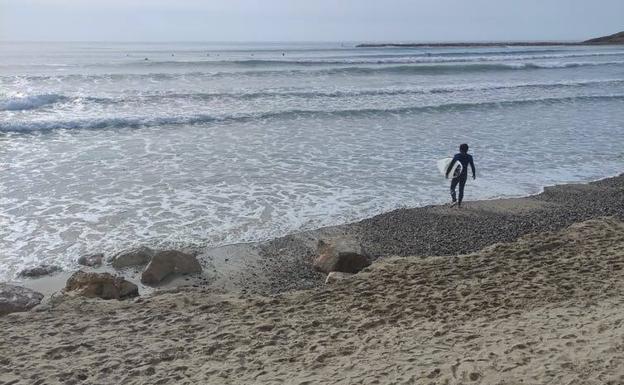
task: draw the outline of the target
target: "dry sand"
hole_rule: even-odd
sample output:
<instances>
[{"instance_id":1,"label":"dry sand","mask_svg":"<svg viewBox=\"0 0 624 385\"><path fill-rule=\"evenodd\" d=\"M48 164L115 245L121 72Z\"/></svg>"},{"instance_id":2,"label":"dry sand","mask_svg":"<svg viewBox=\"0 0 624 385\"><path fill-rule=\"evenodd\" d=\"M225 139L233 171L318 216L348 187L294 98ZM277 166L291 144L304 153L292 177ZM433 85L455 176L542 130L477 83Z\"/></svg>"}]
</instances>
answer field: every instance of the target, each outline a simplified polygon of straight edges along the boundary
<instances>
[{"instance_id":1,"label":"dry sand","mask_svg":"<svg viewBox=\"0 0 624 385\"><path fill-rule=\"evenodd\" d=\"M512 243L493 245L475 253L456 257L392 258L376 264L352 278L332 286L270 296L221 294L199 289L181 289L177 292L156 293L133 302L123 302L65 298L48 310L11 315L0 318L0 384L448 384L624 384L624 223L614 218L601 218L577 224L558 232L525 236Z\"/></svg>"}]
</instances>

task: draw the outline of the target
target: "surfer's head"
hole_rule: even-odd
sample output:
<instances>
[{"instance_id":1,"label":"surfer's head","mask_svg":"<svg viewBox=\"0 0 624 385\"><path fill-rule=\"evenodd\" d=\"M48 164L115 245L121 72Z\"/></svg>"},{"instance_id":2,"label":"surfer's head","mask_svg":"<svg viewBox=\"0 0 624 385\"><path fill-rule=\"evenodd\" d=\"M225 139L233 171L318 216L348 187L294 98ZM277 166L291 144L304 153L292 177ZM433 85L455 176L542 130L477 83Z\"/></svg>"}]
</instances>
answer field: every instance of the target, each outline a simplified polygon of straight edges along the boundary
<instances>
[{"instance_id":1,"label":"surfer's head","mask_svg":"<svg viewBox=\"0 0 624 385\"><path fill-rule=\"evenodd\" d=\"M468 144L464 144L466 143L462 144L459 147L460 152L465 154L466 153L467 153L469 148Z\"/></svg>"}]
</instances>

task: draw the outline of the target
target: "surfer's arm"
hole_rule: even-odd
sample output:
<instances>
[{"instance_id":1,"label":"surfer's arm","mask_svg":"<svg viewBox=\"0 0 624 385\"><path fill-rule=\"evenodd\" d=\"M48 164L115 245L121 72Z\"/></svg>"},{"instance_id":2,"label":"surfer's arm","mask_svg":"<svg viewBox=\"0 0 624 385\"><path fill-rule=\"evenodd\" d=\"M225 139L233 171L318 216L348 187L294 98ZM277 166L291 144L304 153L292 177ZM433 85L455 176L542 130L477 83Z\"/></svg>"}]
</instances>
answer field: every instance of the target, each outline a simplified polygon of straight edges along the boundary
<instances>
[{"instance_id":1,"label":"surfer's arm","mask_svg":"<svg viewBox=\"0 0 624 385\"><path fill-rule=\"evenodd\" d=\"M446 171L445 175L447 179L448 177L448 176L454 165L457 161L457 159L456 155L450 163L446 170Z\"/></svg>"},{"instance_id":2,"label":"surfer's arm","mask_svg":"<svg viewBox=\"0 0 624 385\"><path fill-rule=\"evenodd\" d=\"M471 167L473 178L474 180L476 177L475 168L472 156L471 155L469 162L469 163Z\"/></svg>"}]
</instances>

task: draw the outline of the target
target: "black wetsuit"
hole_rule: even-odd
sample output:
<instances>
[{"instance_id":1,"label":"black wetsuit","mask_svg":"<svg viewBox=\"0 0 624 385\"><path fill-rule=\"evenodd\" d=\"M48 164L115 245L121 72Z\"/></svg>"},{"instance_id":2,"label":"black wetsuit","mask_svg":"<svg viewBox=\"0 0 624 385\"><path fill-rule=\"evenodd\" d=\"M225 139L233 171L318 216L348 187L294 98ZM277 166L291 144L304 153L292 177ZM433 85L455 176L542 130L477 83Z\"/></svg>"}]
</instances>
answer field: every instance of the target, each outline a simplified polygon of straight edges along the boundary
<instances>
[{"instance_id":1,"label":"black wetsuit","mask_svg":"<svg viewBox=\"0 0 624 385\"><path fill-rule=\"evenodd\" d=\"M464 188L467 180L468 172L468 166L469 164L472 170L473 179L475 176L475 169L473 160L472 156L466 153L459 153L454 156L452 161L449 165L446 172L447 177L452 169L455 163L459 161L462 166L462 170L459 176L452 179L451 186L450 186L452 201L457 203L461 205L463 198L464 192ZM459 183L459 196L457 200L456 195L455 189Z\"/></svg>"}]
</instances>

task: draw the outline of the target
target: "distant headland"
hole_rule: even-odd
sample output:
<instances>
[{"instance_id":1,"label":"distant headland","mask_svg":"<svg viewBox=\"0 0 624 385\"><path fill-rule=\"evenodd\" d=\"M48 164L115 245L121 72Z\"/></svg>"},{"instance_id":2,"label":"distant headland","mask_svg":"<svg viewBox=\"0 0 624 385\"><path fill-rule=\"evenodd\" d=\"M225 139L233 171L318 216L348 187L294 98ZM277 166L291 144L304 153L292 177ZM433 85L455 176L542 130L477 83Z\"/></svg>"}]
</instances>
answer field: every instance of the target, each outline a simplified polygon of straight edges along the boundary
<instances>
[{"instance_id":1,"label":"distant headland","mask_svg":"<svg viewBox=\"0 0 624 385\"><path fill-rule=\"evenodd\" d=\"M357 45L358 48L375 48L392 47L407 48L430 47L493 47L516 46L568 46L591 45L611 45L624 44L624 31L609 35L578 42L544 41L530 41L520 42L516 41L510 42L458 42L436 43L366 43Z\"/></svg>"}]
</instances>

